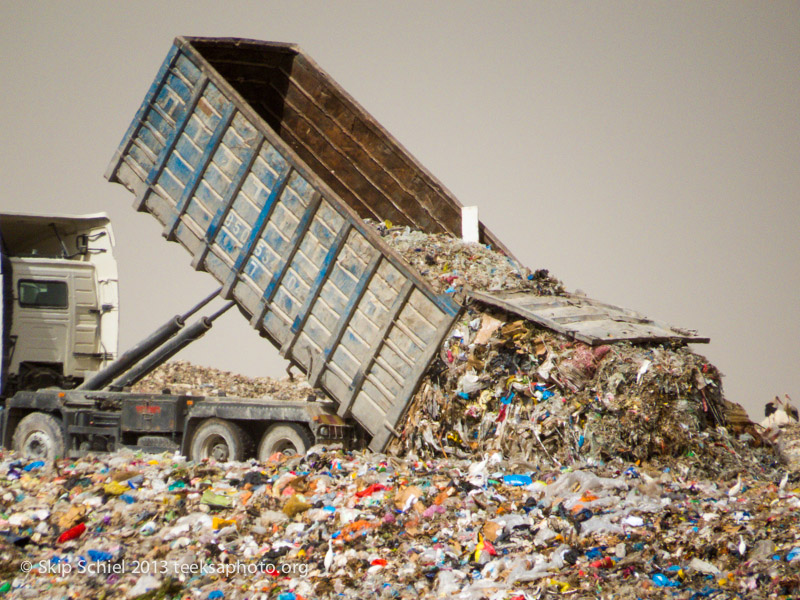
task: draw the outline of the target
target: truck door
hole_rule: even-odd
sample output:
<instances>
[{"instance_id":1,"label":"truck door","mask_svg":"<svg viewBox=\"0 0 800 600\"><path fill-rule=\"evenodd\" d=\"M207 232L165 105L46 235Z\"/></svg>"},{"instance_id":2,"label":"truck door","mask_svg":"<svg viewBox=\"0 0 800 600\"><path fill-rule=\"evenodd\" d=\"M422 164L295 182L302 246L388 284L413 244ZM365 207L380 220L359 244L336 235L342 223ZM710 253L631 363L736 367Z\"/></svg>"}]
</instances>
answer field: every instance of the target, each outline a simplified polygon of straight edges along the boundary
<instances>
[{"instance_id":1,"label":"truck door","mask_svg":"<svg viewBox=\"0 0 800 600\"><path fill-rule=\"evenodd\" d=\"M17 339L9 371L20 374L20 388L35 388L58 384L66 357L69 339L70 311L68 275L51 266L26 264L19 259L13 259L14 269L13 277L14 319L10 329L11 338Z\"/></svg>"},{"instance_id":2,"label":"truck door","mask_svg":"<svg viewBox=\"0 0 800 600\"><path fill-rule=\"evenodd\" d=\"M71 267L70 280L74 305L71 312L74 316L74 329L71 346L71 356L66 356L65 373L82 376L87 372L97 370L99 358L104 355L100 337L100 331L101 307L98 301L98 291L95 280L95 272L91 265L85 263Z\"/></svg>"}]
</instances>

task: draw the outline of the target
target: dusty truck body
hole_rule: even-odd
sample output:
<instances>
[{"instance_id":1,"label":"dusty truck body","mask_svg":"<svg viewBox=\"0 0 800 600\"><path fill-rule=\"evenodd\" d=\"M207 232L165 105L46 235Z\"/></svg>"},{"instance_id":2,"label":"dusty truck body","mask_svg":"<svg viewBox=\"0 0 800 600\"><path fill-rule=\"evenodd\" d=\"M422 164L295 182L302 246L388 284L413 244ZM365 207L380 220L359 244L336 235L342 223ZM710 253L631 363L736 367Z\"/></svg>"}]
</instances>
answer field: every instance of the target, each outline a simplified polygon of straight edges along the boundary
<instances>
[{"instance_id":1,"label":"dusty truck body","mask_svg":"<svg viewBox=\"0 0 800 600\"><path fill-rule=\"evenodd\" d=\"M109 166L106 177L134 193L134 208L154 216L167 240L179 243L189 252L192 268L209 273L220 285L219 295L246 316L257 331L306 374L310 385L328 395L325 401L275 405L266 400L135 395L121 391L208 329L203 319L179 333L168 324L73 391L21 392L6 402L4 443L27 413L58 415L69 451L124 445L180 449L191 457L241 458L256 444L259 459L284 446L301 450L316 442L361 440L380 452L403 428L408 407L429 365L463 309L452 295L438 293L386 243L368 219L410 226L429 233L461 234L462 205L329 76L295 45L248 40L180 37L175 40ZM475 300L502 308L588 344L655 340L708 341L614 306L571 295L537 296L530 292L485 292L465 290ZM515 260L501 242L479 222L479 239ZM35 430L44 435L56 425Z\"/></svg>"},{"instance_id":2,"label":"dusty truck body","mask_svg":"<svg viewBox=\"0 0 800 600\"><path fill-rule=\"evenodd\" d=\"M121 183L134 193L136 210L149 212L160 222L165 237L187 248L194 268L210 273L258 331L306 373L312 386L321 388L337 403L339 417L356 420L368 433L371 449L382 450L397 429L420 380L461 308L449 295L438 295L381 238L365 217L460 235L461 205L321 69L296 46L243 40L177 38L107 171L108 180ZM500 245L489 232L481 228L485 242Z\"/></svg>"},{"instance_id":3,"label":"dusty truck body","mask_svg":"<svg viewBox=\"0 0 800 600\"><path fill-rule=\"evenodd\" d=\"M177 315L141 342L117 358L118 307L117 272L111 226L106 215L73 216L2 213L0 219L0 315L1 348L0 399L4 400L0 418L3 445L35 458L78 455L91 451L108 451L124 447L154 451L177 450L196 459L213 456L219 459L240 458L253 451L268 455L275 451L301 450L316 442L347 442L350 430L336 414L331 402L280 402L267 398L192 397L164 394L137 394L124 391L191 342L201 337L231 304L188 325L186 321L218 296L219 289L183 315Z\"/></svg>"},{"instance_id":4,"label":"dusty truck body","mask_svg":"<svg viewBox=\"0 0 800 600\"><path fill-rule=\"evenodd\" d=\"M389 246L365 218L461 237L462 207L458 200L297 46L251 40L178 37L166 57L108 169L106 177L127 187L135 196L134 207L156 217L167 240L178 242L190 253L193 267L211 274L257 330L306 373L312 386L322 388L338 406L338 416L357 421L367 432L372 450L382 450L400 428L416 387L462 308L451 295L439 295ZM618 340L664 339L703 340L687 332L678 332L627 310L569 295L542 299L523 292L522 297L486 293L479 298L574 337L596 343ZM479 240L512 257L503 244L480 222Z\"/></svg>"}]
</instances>

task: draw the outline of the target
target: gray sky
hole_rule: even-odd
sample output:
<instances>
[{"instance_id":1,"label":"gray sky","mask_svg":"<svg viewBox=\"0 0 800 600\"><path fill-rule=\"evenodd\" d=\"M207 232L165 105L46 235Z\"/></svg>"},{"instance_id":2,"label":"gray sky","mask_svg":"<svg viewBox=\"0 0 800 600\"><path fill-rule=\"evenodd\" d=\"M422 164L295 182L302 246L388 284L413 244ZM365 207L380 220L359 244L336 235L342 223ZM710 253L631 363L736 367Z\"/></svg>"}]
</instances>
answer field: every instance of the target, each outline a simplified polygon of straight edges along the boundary
<instances>
[{"instance_id":1,"label":"gray sky","mask_svg":"<svg viewBox=\"0 0 800 600\"><path fill-rule=\"evenodd\" d=\"M121 350L214 289L212 277L191 271L189 255L176 244L165 243L154 218L133 212L130 192L103 179L104 171L176 35L232 36L298 43L466 205L479 205L480 217L528 267L548 268L571 288L712 337L711 345L696 347L724 372L727 398L742 403L754 417L762 414L763 403L778 393L800 400L800 265L800 2L587 3L489 2L9 2L2 2L0 75L3 83L0 158L3 210L70 213L107 212L114 222L121 281ZM286 363L238 314L229 313L205 338L179 356L196 362L253 375L281 376Z\"/></svg>"}]
</instances>

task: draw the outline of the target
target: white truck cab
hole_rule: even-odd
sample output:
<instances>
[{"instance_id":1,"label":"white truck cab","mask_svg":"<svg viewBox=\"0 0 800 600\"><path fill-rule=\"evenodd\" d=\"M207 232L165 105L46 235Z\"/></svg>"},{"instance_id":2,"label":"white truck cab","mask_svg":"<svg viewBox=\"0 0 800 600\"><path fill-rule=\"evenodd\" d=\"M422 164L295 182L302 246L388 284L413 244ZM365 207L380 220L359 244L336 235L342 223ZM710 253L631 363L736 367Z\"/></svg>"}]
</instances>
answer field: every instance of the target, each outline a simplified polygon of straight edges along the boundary
<instances>
[{"instance_id":1,"label":"white truck cab","mask_svg":"<svg viewBox=\"0 0 800 600\"><path fill-rule=\"evenodd\" d=\"M113 253L114 240L109 218L104 214L65 216L0 213L0 357L0 396L7 397L20 390L33 390L53 386L65 389L73 388L84 380L89 373L96 372L116 357L118 336L118 289L117 266Z\"/></svg>"}]
</instances>

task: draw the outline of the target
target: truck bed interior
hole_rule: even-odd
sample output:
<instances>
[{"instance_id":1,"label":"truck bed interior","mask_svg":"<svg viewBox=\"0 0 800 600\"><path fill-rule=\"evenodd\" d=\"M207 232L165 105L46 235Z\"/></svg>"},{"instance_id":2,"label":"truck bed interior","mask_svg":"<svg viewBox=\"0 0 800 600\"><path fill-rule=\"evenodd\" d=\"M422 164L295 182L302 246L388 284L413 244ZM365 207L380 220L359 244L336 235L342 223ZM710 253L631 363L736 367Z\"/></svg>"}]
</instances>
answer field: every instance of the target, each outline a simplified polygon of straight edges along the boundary
<instances>
[{"instance_id":1,"label":"truck bed interior","mask_svg":"<svg viewBox=\"0 0 800 600\"><path fill-rule=\"evenodd\" d=\"M296 45L236 39L182 38L185 51L193 51L202 56L296 153L311 168L361 217L416 227L428 233L447 233L461 237L461 203L411 155L408 151L307 55ZM507 252L505 246L480 224L482 240Z\"/></svg>"}]
</instances>

